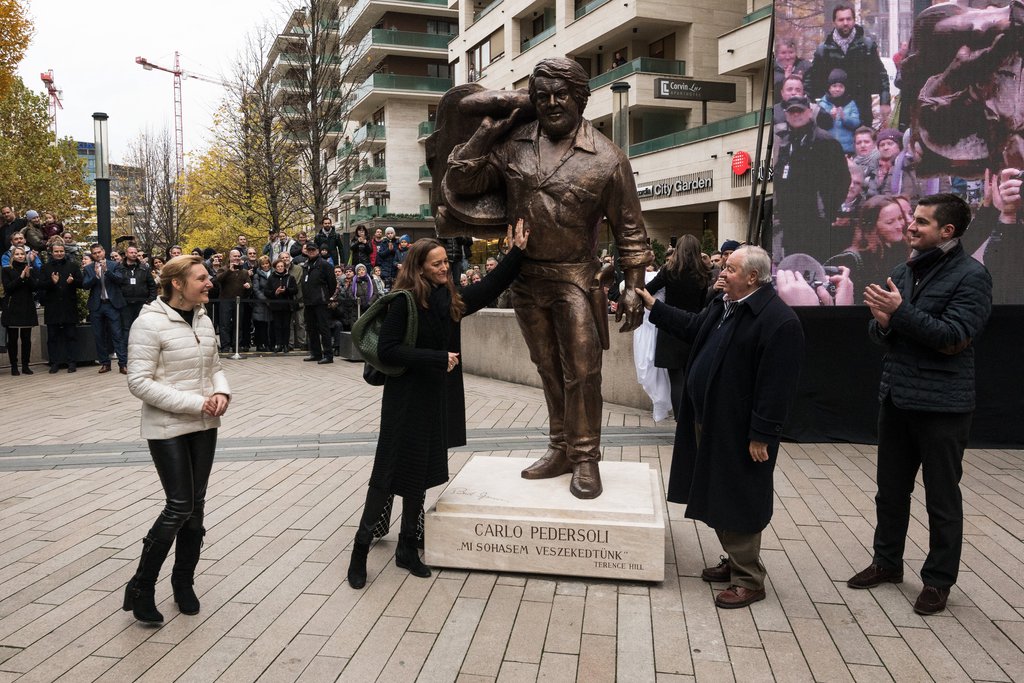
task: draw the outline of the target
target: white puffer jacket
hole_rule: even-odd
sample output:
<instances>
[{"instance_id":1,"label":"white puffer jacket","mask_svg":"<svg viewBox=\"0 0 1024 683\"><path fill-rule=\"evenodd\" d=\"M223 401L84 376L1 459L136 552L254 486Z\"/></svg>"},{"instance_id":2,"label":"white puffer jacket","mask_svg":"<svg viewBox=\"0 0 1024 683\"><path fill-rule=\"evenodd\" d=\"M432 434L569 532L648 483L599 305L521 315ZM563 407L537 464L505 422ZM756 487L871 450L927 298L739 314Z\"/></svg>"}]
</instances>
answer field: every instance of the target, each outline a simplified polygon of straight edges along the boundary
<instances>
[{"instance_id":1,"label":"white puffer jacket","mask_svg":"<svg viewBox=\"0 0 1024 683\"><path fill-rule=\"evenodd\" d=\"M191 326L171 307L158 298L145 306L131 328L128 347L128 386L132 394L143 401L141 421L141 436L145 439L167 439L220 426L220 419L202 413L205 397L218 393L230 396L230 389L221 365L213 326L203 307L197 307Z\"/></svg>"}]
</instances>

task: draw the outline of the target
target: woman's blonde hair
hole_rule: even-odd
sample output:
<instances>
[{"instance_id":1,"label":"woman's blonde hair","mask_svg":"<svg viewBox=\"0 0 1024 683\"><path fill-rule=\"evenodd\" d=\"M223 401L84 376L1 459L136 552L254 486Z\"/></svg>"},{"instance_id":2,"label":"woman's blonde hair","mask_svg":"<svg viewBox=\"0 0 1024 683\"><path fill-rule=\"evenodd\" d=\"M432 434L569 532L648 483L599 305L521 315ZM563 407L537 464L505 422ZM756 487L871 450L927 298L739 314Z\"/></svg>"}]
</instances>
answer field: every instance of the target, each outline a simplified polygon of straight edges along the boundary
<instances>
[{"instance_id":1,"label":"woman's blonde hair","mask_svg":"<svg viewBox=\"0 0 1024 683\"><path fill-rule=\"evenodd\" d=\"M160 285L161 295L164 300L169 302L174 294L173 280L176 280L183 284L187 279L193 265L202 265L203 261L200 256L183 254L172 258L165 262L160 272Z\"/></svg>"}]
</instances>

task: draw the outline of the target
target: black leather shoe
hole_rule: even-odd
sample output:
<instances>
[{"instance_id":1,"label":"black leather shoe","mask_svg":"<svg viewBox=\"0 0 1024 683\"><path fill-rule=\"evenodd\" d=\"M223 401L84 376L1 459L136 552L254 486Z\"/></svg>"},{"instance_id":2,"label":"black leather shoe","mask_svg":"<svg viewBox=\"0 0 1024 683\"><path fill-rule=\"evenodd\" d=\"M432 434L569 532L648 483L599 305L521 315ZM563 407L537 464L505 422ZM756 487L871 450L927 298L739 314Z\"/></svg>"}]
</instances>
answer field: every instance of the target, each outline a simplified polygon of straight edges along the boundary
<instances>
[{"instance_id":1,"label":"black leather shoe","mask_svg":"<svg viewBox=\"0 0 1024 683\"><path fill-rule=\"evenodd\" d=\"M59 372L59 367L56 365L51 365L48 371L49 374L55 374Z\"/></svg>"},{"instance_id":2,"label":"black leather shoe","mask_svg":"<svg viewBox=\"0 0 1024 683\"><path fill-rule=\"evenodd\" d=\"M318 364L331 364L334 362L332 357L326 357L322 359L318 361L317 360Z\"/></svg>"},{"instance_id":3,"label":"black leather shoe","mask_svg":"<svg viewBox=\"0 0 1024 683\"><path fill-rule=\"evenodd\" d=\"M586 460L573 465L573 472L570 484L570 493L579 499L591 499L599 497L603 490L599 469L599 464L597 460Z\"/></svg>"},{"instance_id":4,"label":"black leather shoe","mask_svg":"<svg viewBox=\"0 0 1024 683\"><path fill-rule=\"evenodd\" d=\"M728 582L731 578L731 569L729 561L726 556L720 556L720 561L718 565L711 567L707 567L702 570L701 575L702 580L709 582Z\"/></svg>"},{"instance_id":5,"label":"black leather shoe","mask_svg":"<svg viewBox=\"0 0 1024 683\"><path fill-rule=\"evenodd\" d=\"M304 362L318 362L323 359L320 357L310 355L304 358L303 359Z\"/></svg>"},{"instance_id":6,"label":"black leather shoe","mask_svg":"<svg viewBox=\"0 0 1024 683\"><path fill-rule=\"evenodd\" d=\"M913 608L916 613L922 615L932 615L945 610L950 590L948 587L944 588L938 588L925 585L916 600Z\"/></svg>"},{"instance_id":7,"label":"black leather shoe","mask_svg":"<svg viewBox=\"0 0 1024 683\"><path fill-rule=\"evenodd\" d=\"M847 582L848 587L856 589L865 589L874 587L886 582L899 583L903 581L903 570L891 569L872 564L865 569L850 578Z\"/></svg>"},{"instance_id":8,"label":"black leather shoe","mask_svg":"<svg viewBox=\"0 0 1024 683\"><path fill-rule=\"evenodd\" d=\"M69 373L75 373L77 370L76 366L73 364L69 364L67 371Z\"/></svg>"}]
</instances>

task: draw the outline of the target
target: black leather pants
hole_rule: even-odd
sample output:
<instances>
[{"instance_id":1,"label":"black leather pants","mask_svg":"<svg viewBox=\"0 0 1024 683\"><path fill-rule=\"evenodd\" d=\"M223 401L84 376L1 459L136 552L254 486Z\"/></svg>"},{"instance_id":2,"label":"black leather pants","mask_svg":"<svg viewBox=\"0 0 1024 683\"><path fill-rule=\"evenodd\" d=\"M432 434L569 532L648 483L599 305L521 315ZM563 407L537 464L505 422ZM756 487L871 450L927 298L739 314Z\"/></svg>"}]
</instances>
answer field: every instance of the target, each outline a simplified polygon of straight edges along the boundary
<instances>
[{"instance_id":1,"label":"black leather pants","mask_svg":"<svg viewBox=\"0 0 1024 683\"><path fill-rule=\"evenodd\" d=\"M148 445L166 496L166 505L149 533L150 538L172 544L179 529L185 527L195 530L202 529L207 485L213 462L217 437L216 428L203 431L190 433L169 439L149 440Z\"/></svg>"}]
</instances>

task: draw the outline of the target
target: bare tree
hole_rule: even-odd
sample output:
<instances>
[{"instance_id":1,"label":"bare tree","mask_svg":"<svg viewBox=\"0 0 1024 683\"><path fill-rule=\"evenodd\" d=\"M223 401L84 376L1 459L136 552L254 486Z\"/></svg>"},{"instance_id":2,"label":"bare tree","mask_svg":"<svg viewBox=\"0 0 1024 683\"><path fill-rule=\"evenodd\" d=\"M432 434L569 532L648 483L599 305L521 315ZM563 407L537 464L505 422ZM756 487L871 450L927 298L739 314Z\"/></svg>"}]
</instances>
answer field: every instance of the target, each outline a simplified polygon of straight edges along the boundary
<instances>
[{"instance_id":1,"label":"bare tree","mask_svg":"<svg viewBox=\"0 0 1024 683\"><path fill-rule=\"evenodd\" d=\"M318 224L337 200L338 183L356 159L355 155L342 148L339 152L338 143L347 130L349 110L356 89L366 74L361 73L354 57L359 53L358 47L345 44L341 39L339 7L337 0L305 0L302 6L292 11L290 25L300 24L303 38L288 54L279 56L277 60L286 59L294 67L287 72L287 86L292 94L281 119L288 123L289 136L294 142L302 177L301 192L303 203L314 223Z\"/></svg>"},{"instance_id":2,"label":"bare tree","mask_svg":"<svg viewBox=\"0 0 1024 683\"><path fill-rule=\"evenodd\" d=\"M290 228L303 220L304 209L300 194L297 151L293 142L289 140L280 118L281 111L279 85L268 78L268 63L275 35L265 26L253 30L236 61L229 87L214 130L214 143L226 161L234 167L237 173L205 175L203 181L214 185L205 189L217 195L226 210L237 212L248 226L264 234Z\"/></svg>"},{"instance_id":3,"label":"bare tree","mask_svg":"<svg viewBox=\"0 0 1024 683\"><path fill-rule=\"evenodd\" d=\"M183 209L176 186L176 164L174 144L168 128L157 133L147 130L143 131L130 143L126 157L126 165L138 168L138 172L130 176L123 201L134 208L134 232L139 247L147 253L155 253L179 242L184 231Z\"/></svg>"}]
</instances>

